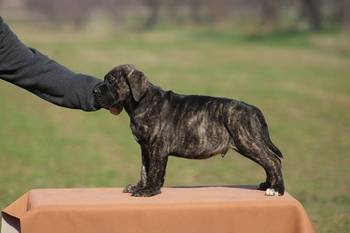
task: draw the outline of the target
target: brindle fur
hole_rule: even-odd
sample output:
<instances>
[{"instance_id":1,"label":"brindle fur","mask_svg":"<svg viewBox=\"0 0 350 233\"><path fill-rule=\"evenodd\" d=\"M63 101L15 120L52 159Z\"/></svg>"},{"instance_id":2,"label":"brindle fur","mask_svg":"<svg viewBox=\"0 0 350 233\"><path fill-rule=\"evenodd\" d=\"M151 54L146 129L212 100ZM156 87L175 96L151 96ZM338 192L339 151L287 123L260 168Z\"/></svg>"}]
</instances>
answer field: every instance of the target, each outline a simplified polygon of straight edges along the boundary
<instances>
[{"instance_id":1,"label":"brindle fur","mask_svg":"<svg viewBox=\"0 0 350 233\"><path fill-rule=\"evenodd\" d=\"M217 98L206 96L177 94L171 91L165 91L149 82L144 74L136 69L131 65L123 65L115 68L106 75L105 82L109 86L115 97L114 102L101 100L101 105L108 109L111 105L124 107L130 118L130 124L132 132L141 147L142 156L141 179L136 185L128 185L124 191L130 193L134 196L151 196L160 193L160 189L163 185L169 155L191 159L205 159L218 154L225 155L228 150L232 149L262 166L266 172L267 180L258 187L262 190L272 188L283 195L284 191L284 186L281 169L281 161L282 155L278 148L271 142L266 122L262 113L258 108L240 101L226 98ZM97 88L94 94L101 99L109 93Z\"/></svg>"}]
</instances>

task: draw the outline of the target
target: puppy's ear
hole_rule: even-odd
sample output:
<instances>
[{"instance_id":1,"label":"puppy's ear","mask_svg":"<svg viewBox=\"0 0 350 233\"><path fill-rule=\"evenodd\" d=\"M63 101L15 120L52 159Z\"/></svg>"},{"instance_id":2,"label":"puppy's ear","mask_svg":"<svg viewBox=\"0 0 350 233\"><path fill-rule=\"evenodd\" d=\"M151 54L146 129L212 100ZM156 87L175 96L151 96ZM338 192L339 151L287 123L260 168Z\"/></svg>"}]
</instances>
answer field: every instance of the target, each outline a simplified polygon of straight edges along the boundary
<instances>
[{"instance_id":1,"label":"puppy's ear","mask_svg":"<svg viewBox=\"0 0 350 233\"><path fill-rule=\"evenodd\" d=\"M134 100L137 102L145 95L149 86L149 82L147 79L147 78L141 71L137 70L132 70L131 72L126 75L126 78L130 87L130 90Z\"/></svg>"}]
</instances>

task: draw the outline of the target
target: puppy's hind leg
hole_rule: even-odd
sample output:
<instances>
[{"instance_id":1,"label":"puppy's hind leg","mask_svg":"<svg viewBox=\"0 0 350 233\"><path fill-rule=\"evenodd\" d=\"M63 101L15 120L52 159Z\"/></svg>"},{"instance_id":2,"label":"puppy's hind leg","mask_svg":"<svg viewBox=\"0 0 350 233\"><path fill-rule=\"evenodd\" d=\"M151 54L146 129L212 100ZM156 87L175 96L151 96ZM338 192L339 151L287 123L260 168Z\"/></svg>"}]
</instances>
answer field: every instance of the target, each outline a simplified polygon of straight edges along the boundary
<instances>
[{"instance_id":1,"label":"puppy's hind leg","mask_svg":"<svg viewBox=\"0 0 350 233\"><path fill-rule=\"evenodd\" d=\"M257 116L257 114L253 114L241 118L240 120L233 129L232 133L234 142L238 152L248 158L259 164L259 165L263 167L266 173L266 182L260 184L259 189L263 190L267 190L266 195L275 195L277 192L279 195L283 195L285 190L284 185L281 168L281 162L280 157L282 156L277 147L271 149L268 143L266 143L267 138L268 134L267 127L265 121L261 121L261 116ZM276 149L280 153L274 153Z\"/></svg>"},{"instance_id":2,"label":"puppy's hind leg","mask_svg":"<svg viewBox=\"0 0 350 233\"><path fill-rule=\"evenodd\" d=\"M269 153L260 143L260 145L253 142L235 142L238 149L237 151L241 154L257 163L264 168L266 175L266 181L260 184L258 189L263 190L268 190L273 189L272 191L278 192L278 194L283 195L284 193L284 187L282 174L281 169L281 161L277 158ZM271 195L268 192L267 195Z\"/></svg>"}]
</instances>

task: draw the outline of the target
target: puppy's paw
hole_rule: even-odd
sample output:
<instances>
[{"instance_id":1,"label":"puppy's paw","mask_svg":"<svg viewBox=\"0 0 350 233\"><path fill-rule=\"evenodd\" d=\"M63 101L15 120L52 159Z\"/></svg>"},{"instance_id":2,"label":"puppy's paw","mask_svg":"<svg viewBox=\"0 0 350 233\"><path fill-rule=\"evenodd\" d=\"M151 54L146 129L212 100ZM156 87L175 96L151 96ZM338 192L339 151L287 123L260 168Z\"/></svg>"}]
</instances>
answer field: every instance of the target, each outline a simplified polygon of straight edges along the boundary
<instances>
[{"instance_id":1,"label":"puppy's paw","mask_svg":"<svg viewBox=\"0 0 350 233\"><path fill-rule=\"evenodd\" d=\"M132 196L137 197L150 197L161 193L160 189L155 189L143 188L145 189L140 189L133 192L132 191Z\"/></svg>"},{"instance_id":2,"label":"puppy's paw","mask_svg":"<svg viewBox=\"0 0 350 233\"><path fill-rule=\"evenodd\" d=\"M138 188L138 186L136 185L132 185L130 184L126 186L123 190L124 193L131 193L135 192Z\"/></svg>"},{"instance_id":3,"label":"puppy's paw","mask_svg":"<svg viewBox=\"0 0 350 233\"><path fill-rule=\"evenodd\" d=\"M267 189L271 188L271 184L266 182L264 182L260 184L258 188L258 190L266 191Z\"/></svg>"},{"instance_id":4,"label":"puppy's paw","mask_svg":"<svg viewBox=\"0 0 350 233\"><path fill-rule=\"evenodd\" d=\"M269 189L266 189L265 195L268 196L279 196L282 194L279 194L279 192L272 188L267 188Z\"/></svg>"}]
</instances>

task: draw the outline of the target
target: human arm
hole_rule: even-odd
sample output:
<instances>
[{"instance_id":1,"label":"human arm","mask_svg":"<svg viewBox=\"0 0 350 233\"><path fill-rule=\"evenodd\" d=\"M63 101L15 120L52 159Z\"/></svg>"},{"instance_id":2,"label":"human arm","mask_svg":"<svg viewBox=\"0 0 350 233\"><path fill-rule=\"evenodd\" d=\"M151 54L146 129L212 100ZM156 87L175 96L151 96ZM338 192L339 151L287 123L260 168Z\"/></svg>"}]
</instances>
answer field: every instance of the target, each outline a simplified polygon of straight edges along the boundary
<instances>
[{"instance_id":1,"label":"human arm","mask_svg":"<svg viewBox=\"0 0 350 233\"><path fill-rule=\"evenodd\" d=\"M102 81L87 75L75 73L47 57L35 49L29 48L23 44L11 30L7 24L0 18L0 78L13 84L23 88L48 101L59 106L76 109L81 109L85 111L93 111L100 108L95 101L92 92L95 86Z\"/></svg>"}]
</instances>

